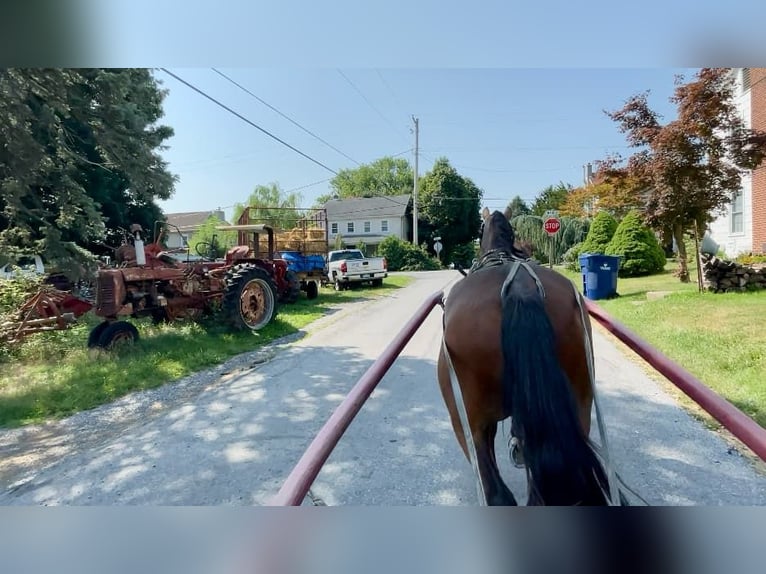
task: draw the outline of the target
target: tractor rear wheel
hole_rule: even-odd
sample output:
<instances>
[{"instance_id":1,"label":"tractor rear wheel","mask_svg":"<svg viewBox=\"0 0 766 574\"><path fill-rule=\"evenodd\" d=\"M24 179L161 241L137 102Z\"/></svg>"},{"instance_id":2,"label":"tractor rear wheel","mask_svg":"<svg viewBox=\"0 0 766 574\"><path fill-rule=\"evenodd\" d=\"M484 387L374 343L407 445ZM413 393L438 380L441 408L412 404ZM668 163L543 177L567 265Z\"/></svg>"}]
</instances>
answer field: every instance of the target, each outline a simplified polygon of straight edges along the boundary
<instances>
[{"instance_id":1,"label":"tractor rear wheel","mask_svg":"<svg viewBox=\"0 0 766 574\"><path fill-rule=\"evenodd\" d=\"M285 279L288 284L287 288L280 299L280 303L294 304L298 301L301 292L300 281L294 271L288 270L285 275Z\"/></svg>"},{"instance_id":2,"label":"tractor rear wheel","mask_svg":"<svg viewBox=\"0 0 766 574\"><path fill-rule=\"evenodd\" d=\"M277 314L277 286L271 275L265 270L254 265L244 264L232 268L227 274L222 306L226 318L231 326L238 330L248 329L254 331L261 329L273 320Z\"/></svg>"}]
</instances>

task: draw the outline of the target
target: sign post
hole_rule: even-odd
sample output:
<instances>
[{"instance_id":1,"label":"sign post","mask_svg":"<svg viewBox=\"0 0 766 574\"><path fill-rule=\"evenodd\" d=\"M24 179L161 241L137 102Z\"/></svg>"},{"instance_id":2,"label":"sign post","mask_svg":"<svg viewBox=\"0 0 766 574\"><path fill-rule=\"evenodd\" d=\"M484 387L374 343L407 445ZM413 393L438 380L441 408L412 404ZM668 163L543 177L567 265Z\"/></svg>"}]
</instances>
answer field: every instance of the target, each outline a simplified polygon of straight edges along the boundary
<instances>
[{"instance_id":1,"label":"sign post","mask_svg":"<svg viewBox=\"0 0 766 574\"><path fill-rule=\"evenodd\" d=\"M554 210L549 210L545 212L543 219L544 219L543 228L550 238L550 244L549 267L553 269L555 235L559 232L561 225L560 220L558 217L558 211Z\"/></svg>"},{"instance_id":2,"label":"sign post","mask_svg":"<svg viewBox=\"0 0 766 574\"><path fill-rule=\"evenodd\" d=\"M443 244L441 242L441 237L434 237L434 249L437 255L437 257L440 261L440 254L443 248Z\"/></svg>"}]
</instances>

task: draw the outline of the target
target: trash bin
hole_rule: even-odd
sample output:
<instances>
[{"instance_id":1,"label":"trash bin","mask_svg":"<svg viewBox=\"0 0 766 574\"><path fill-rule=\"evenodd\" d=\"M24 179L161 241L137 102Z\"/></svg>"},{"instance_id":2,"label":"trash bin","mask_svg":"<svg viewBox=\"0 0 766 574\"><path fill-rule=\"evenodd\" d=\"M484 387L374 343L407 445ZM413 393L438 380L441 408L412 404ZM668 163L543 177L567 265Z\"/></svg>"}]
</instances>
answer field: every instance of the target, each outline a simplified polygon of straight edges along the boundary
<instances>
[{"instance_id":1,"label":"trash bin","mask_svg":"<svg viewBox=\"0 0 766 574\"><path fill-rule=\"evenodd\" d=\"M583 254L578 257L583 280L583 294L588 298L592 300L606 299L617 295L617 283L620 258L616 256L610 256L599 254Z\"/></svg>"}]
</instances>

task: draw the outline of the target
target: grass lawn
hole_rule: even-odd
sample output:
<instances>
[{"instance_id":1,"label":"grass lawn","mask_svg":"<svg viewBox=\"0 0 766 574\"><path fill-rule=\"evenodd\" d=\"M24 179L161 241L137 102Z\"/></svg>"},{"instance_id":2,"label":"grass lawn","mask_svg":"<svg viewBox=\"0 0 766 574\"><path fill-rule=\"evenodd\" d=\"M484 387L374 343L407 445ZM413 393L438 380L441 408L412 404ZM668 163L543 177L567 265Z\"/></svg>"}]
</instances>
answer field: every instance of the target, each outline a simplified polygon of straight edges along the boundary
<instances>
[{"instance_id":1,"label":"grass lawn","mask_svg":"<svg viewBox=\"0 0 766 574\"><path fill-rule=\"evenodd\" d=\"M671 275L676 263L669 262L664 273L650 277L618 279L618 298L596 302L605 310L693 374L760 424L766 428L766 331L760 321L766 314L766 291L728 294L698 293L696 281L696 269L691 268L692 282L684 285ZM557 269L579 285L582 281L580 274L561 269ZM668 296L653 299L651 292L670 291Z\"/></svg>"},{"instance_id":2,"label":"grass lawn","mask_svg":"<svg viewBox=\"0 0 766 574\"><path fill-rule=\"evenodd\" d=\"M228 333L215 326L207 327L193 323L153 326L149 319L133 321L139 330L140 339L135 346L106 355L85 349L89 330L100 321L90 313L70 330L39 334L29 338L14 359L2 364L0 375L0 426L13 427L65 416L110 402L133 391L153 388L222 362L235 355L253 350L276 339L296 332L322 316L333 306L343 302L384 296L411 283L414 278L407 276L389 276L380 288L363 287L347 291L336 292L329 288L322 288L317 299L310 301L303 295L295 305L281 305L277 320L256 333Z\"/></svg>"}]
</instances>

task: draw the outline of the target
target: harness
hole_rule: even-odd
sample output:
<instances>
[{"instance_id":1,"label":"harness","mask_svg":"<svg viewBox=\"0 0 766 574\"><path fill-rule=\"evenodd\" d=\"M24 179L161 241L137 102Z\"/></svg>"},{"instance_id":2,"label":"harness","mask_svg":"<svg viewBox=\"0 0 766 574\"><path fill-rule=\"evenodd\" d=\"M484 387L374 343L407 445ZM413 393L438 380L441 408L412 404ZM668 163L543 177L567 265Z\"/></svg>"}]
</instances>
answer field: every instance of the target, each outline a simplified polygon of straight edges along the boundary
<instances>
[{"instance_id":1,"label":"harness","mask_svg":"<svg viewBox=\"0 0 766 574\"><path fill-rule=\"evenodd\" d=\"M576 300L580 309L585 341L585 346L590 383L593 395L594 407L602 445L597 445L587 438L597 456L601 459L606 471L610 491L607 497L610 506L620 505L618 484L642 500L636 493L625 484L610 464L606 432L595 383L595 367L590 337L585 326L585 309L581 295L573 283ZM521 267L532 277L542 298L546 297L544 286L532 267L537 264L532 258L524 259L516 256L503 249L495 249L487 252L471 266L468 275L475 273L488 268L510 265L510 268L500 290L501 299L505 296ZM469 426L467 413L459 383L446 342L446 337L442 336L442 348L448 368L451 386L471 463L476 476L478 498L480 506L487 506L487 498L480 475L476 450ZM514 448L519 448L518 438L513 437L511 443ZM443 315L443 329L446 328L446 315ZM444 309L444 301L440 304ZM517 463L516 467L524 465Z\"/></svg>"}]
</instances>

